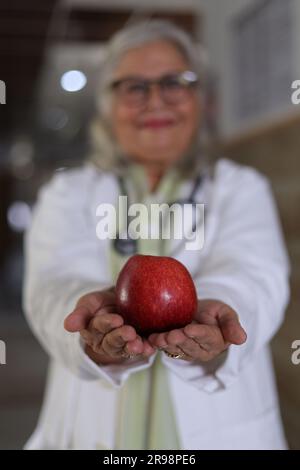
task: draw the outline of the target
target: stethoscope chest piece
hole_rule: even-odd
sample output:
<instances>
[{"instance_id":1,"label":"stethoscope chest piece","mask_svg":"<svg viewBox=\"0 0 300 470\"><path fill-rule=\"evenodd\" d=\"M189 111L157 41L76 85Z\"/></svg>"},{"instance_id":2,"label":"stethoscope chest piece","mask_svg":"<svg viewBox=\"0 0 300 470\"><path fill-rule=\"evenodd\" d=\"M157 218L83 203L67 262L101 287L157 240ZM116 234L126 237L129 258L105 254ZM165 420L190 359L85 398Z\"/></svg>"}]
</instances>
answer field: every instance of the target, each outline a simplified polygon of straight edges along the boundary
<instances>
[{"instance_id":1,"label":"stethoscope chest piece","mask_svg":"<svg viewBox=\"0 0 300 470\"><path fill-rule=\"evenodd\" d=\"M120 254L120 255L127 256L133 255L137 253L137 240L131 239L130 238L122 239L117 236L117 238L113 241L113 245L116 252Z\"/></svg>"}]
</instances>

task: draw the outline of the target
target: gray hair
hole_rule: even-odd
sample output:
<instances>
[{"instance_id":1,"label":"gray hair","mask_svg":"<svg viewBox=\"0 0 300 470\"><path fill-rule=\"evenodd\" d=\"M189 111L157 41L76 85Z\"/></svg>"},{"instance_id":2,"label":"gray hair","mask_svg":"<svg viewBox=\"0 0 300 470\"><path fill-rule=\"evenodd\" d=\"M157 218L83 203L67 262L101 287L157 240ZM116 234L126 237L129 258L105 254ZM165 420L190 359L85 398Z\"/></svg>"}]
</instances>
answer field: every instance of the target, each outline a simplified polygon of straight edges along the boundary
<instances>
[{"instance_id":1,"label":"gray hair","mask_svg":"<svg viewBox=\"0 0 300 470\"><path fill-rule=\"evenodd\" d=\"M114 73L121 59L125 53L136 47L159 40L165 40L172 43L180 52L187 61L190 67L199 77L199 88L203 99L206 77L207 61L204 49L196 48L188 34L169 21L148 19L125 27L115 34L107 45L104 61L101 65L101 70L96 100L97 112L98 114L91 124L91 134L92 151L90 158L97 166L105 170L120 172L128 162L113 137L110 122L111 96L109 86L113 79ZM199 155L203 147L203 132L199 132L188 153L178 163L183 173L188 169L190 173L195 171L195 166L200 167L204 165L204 157Z\"/></svg>"}]
</instances>

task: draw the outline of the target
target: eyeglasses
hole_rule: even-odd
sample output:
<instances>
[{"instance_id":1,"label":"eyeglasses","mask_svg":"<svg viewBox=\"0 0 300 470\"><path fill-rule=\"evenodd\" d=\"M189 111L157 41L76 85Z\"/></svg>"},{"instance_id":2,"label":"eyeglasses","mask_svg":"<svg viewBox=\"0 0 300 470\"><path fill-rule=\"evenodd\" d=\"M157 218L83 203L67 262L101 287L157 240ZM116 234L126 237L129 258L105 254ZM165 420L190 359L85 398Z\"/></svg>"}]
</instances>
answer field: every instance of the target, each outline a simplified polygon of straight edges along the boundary
<instances>
[{"instance_id":1,"label":"eyeglasses","mask_svg":"<svg viewBox=\"0 0 300 470\"><path fill-rule=\"evenodd\" d=\"M131 107L138 107L146 105L149 99L151 87L158 86L161 99L167 104L177 104L186 100L190 95L191 89L195 87L198 82L198 76L192 71L185 71L180 73L174 73L165 75L157 79L145 79L137 77L130 77L117 80L111 83L110 87L117 93L117 95L122 102Z\"/></svg>"}]
</instances>

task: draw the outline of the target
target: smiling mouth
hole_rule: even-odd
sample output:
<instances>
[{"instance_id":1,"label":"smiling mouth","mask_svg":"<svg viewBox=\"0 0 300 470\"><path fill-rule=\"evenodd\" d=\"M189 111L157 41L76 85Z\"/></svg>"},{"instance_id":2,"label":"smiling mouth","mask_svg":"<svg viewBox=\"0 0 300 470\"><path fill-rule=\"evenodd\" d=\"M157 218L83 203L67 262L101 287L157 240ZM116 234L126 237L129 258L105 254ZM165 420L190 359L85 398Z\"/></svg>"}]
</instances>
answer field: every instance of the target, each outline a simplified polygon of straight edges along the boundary
<instances>
[{"instance_id":1,"label":"smiling mouth","mask_svg":"<svg viewBox=\"0 0 300 470\"><path fill-rule=\"evenodd\" d=\"M140 127L145 128L154 129L158 129L170 127L174 125L175 123L173 120L169 119L150 119L152 120L148 120L142 123Z\"/></svg>"}]
</instances>

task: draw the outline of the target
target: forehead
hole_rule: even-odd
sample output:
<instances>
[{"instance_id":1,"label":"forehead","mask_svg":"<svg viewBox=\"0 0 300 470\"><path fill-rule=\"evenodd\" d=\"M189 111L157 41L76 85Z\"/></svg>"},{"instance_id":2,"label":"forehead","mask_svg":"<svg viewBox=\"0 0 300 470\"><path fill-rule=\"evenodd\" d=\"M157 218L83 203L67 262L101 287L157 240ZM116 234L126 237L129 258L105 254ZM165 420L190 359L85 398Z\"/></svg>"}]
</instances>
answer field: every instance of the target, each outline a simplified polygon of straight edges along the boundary
<instances>
[{"instance_id":1,"label":"forehead","mask_svg":"<svg viewBox=\"0 0 300 470\"><path fill-rule=\"evenodd\" d=\"M188 66L188 62L176 47L176 46L169 42L165 41L157 41L145 44L130 50L124 54L116 68L114 76L118 78L128 75L141 75L152 78L170 71L185 70Z\"/></svg>"}]
</instances>

